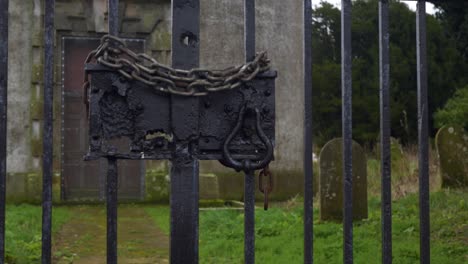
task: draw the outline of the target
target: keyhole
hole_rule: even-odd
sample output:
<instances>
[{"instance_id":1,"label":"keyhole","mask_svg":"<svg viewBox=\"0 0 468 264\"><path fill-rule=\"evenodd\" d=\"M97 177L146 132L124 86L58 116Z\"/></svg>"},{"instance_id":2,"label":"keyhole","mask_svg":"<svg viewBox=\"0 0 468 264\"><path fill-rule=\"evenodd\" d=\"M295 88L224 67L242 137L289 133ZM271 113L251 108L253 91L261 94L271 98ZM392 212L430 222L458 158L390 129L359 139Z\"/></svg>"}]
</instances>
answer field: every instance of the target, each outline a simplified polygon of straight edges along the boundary
<instances>
[{"instance_id":1,"label":"keyhole","mask_svg":"<svg viewBox=\"0 0 468 264\"><path fill-rule=\"evenodd\" d=\"M195 35L191 32L186 32L182 34L180 39L181 43L185 46L195 46L197 44L198 40L196 35Z\"/></svg>"}]
</instances>

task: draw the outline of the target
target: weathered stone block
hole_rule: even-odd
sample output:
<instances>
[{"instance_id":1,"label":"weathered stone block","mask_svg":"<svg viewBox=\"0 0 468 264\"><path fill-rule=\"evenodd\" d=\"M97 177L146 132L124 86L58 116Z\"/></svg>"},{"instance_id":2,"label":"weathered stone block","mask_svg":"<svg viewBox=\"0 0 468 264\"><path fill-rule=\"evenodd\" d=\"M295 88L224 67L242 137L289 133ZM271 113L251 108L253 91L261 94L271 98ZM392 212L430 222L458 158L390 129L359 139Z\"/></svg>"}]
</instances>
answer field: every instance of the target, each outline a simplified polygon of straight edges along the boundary
<instances>
[{"instance_id":1,"label":"weathered stone block","mask_svg":"<svg viewBox=\"0 0 468 264\"><path fill-rule=\"evenodd\" d=\"M320 154L320 171L320 185L319 189L320 197L320 220L336 220L341 221L343 217L343 163L342 159L343 147L343 142L342 138L337 138L328 142L323 148ZM363 148L357 143L353 141L352 147L353 185L353 219L358 220L367 218L368 214L367 199L367 176L366 157Z\"/></svg>"},{"instance_id":2,"label":"weathered stone block","mask_svg":"<svg viewBox=\"0 0 468 264\"><path fill-rule=\"evenodd\" d=\"M161 30L160 30L152 34L152 42L156 44L156 46L157 50L162 51L171 50L171 33L167 31Z\"/></svg>"},{"instance_id":3,"label":"weathered stone block","mask_svg":"<svg viewBox=\"0 0 468 264\"><path fill-rule=\"evenodd\" d=\"M41 83L43 80L44 69L43 68L43 64L36 64L32 65L32 83Z\"/></svg>"},{"instance_id":4,"label":"weathered stone block","mask_svg":"<svg viewBox=\"0 0 468 264\"><path fill-rule=\"evenodd\" d=\"M436 145L439 158L442 187L457 187L468 186L468 136L462 127L449 125L440 128L436 136Z\"/></svg>"},{"instance_id":5,"label":"weathered stone block","mask_svg":"<svg viewBox=\"0 0 468 264\"><path fill-rule=\"evenodd\" d=\"M35 47L41 47L43 44L44 40L44 36L43 31L39 31L37 32L33 32L32 41L32 46Z\"/></svg>"},{"instance_id":6,"label":"weathered stone block","mask_svg":"<svg viewBox=\"0 0 468 264\"><path fill-rule=\"evenodd\" d=\"M199 199L213 200L218 199L219 199L219 190L218 177L214 174L200 174L199 177Z\"/></svg>"},{"instance_id":7,"label":"weathered stone block","mask_svg":"<svg viewBox=\"0 0 468 264\"><path fill-rule=\"evenodd\" d=\"M43 176L38 173L32 172L26 175L26 188L27 198L29 202L33 202L34 203L42 200L42 177Z\"/></svg>"},{"instance_id":8,"label":"weathered stone block","mask_svg":"<svg viewBox=\"0 0 468 264\"><path fill-rule=\"evenodd\" d=\"M27 201L26 184L26 178L27 174L25 173L9 173L7 174L6 183L6 192L7 202L12 203L18 203Z\"/></svg>"},{"instance_id":9,"label":"weathered stone block","mask_svg":"<svg viewBox=\"0 0 468 264\"><path fill-rule=\"evenodd\" d=\"M68 16L68 20L70 21L72 31L77 32L87 32L88 30L87 22L85 17L81 16Z\"/></svg>"},{"instance_id":10,"label":"weathered stone block","mask_svg":"<svg viewBox=\"0 0 468 264\"><path fill-rule=\"evenodd\" d=\"M32 100L31 105L31 118L34 120L41 120L43 117L43 101L41 100Z\"/></svg>"},{"instance_id":11,"label":"weathered stone block","mask_svg":"<svg viewBox=\"0 0 468 264\"><path fill-rule=\"evenodd\" d=\"M243 174L229 171L224 173L218 172L216 174L218 178L219 191L220 199L227 200L236 200L241 201L243 198L243 193L244 187L243 183L244 181Z\"/></svg>"},{"instance_id":12,"label":"weathered stone block","mask_svg":"<svg viewBox=\"0 0 468 264\"><path fill-rule=\"evenodd\" d=\"M40 157L42 155L43 149L42 139L38 138L39 139L31 139L31 155L34 157Z\"/></svg>"}]
</instances>

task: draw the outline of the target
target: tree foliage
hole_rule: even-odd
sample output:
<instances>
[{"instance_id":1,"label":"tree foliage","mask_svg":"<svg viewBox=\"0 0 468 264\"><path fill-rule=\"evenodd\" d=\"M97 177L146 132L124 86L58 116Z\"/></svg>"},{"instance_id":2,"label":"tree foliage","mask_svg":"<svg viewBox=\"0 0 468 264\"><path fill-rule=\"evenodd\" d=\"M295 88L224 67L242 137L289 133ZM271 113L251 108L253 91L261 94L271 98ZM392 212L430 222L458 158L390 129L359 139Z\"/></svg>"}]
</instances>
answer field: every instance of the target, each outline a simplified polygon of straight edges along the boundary
<instances>
[{"instance_id":1,"label":"tree foliage","mask_svg":"<svg viewBox=\"0 0 468 264\"><path fill-rule=\"evenodd\" d=\"M316 142L320 145L332 138L341 135L341 19L340 10L327 3L323 2L313 9L313 82L314 130ZM353 2L352 17L352 29L353 119L353 137L361 143L371 144L378 138L380 117L379 102L379 83L378 0L357 0ZM415 141L417 134L417 86L416 63L416 34L415 13L408 8L406 4L391 0L390 9L390 34L391 118L392 136L399 138L405 143ZM429 98L430 124L434 134L432 114L446 102L460 85L466 83L460 71L466 64L457 48L457 42L445 33L442 23L433 16L427 16Z\"/></svg>"},{"instance_id":2,"label":"tree foliage","mask_svg":"<svg viewBox=\"0 0 468 264\"><path fill-rule=\"evenodd\" d=\"M457 90L452 98L448 100L445 106L437 111L434 116L435 122L435 126L439 128L445 125L456 124L468 128L468 86L464 87L464 88Z\"/></svg>"},{"instance_id":3,"label":"tree foliage","mask_svg":"<svg viewBox=\"0 0 468 264\"><path fill-rule=\"evenodd\" d=\"M454 39L459 50L465 61L468 60L468 1L452 0L430 0L439 10L437 13L437 18L441 21L445 31L447 35Z\"/></svg>"}]
</instances>

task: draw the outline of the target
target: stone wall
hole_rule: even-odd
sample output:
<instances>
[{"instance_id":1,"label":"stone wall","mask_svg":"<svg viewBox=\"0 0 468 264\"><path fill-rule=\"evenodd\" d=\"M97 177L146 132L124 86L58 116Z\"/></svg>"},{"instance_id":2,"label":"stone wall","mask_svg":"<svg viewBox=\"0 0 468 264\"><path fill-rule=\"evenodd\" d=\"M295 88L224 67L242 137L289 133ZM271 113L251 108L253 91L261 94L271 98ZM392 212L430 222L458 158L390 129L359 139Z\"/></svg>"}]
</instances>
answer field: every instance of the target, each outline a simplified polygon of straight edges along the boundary
<instances>
[{"instance_id":1,"label":"stone wall","mask_svg":"<svg viewBox=\"0 0 468 264\"><path fill-rule=\"evenodd\" d=\"M10 38L8 140L8 180L9 198L16 201L35 200L40 192L42 142L42 113L43 31L42 26L43 0L11 0L10 5ZM273 68L279 72L276 84L276 108L277 114L275 160L272 165L276 183L275 192L283 199L293 196L302 190L303 116L302 39L302 3L298 1L279 1L257 0L257 41L256 46L258 51L266 50L271 58ZM201 6L200 66L204 67L221 68L242 63L244 59L244 43L243 0L200 0ZM100 36L107 31L106 0L56 0L56 12L55 25L57 29L56 35L55 72L56 83L54 93L54 146L61 146L61 80L62 76L61 61L61 37L66 36ZM170 0L145 1L141 0L121 0L120 8L121 24L121 36L146 38L146 52L164 63L170 64L170 31L171 23ZM243 186L243 176L223 167L216 160L201 163L201 173L213 173L218 176L221 197L223 197L223 183L234 181L236 186ZM155 175L167 175L167 165L163 162L147 162L146 191L154 196L158 196L152 183ZM60 189L60 147L54 147L54 198L58 198ZM242 190L226 190L226 197L239 198L243 197Z\"/></svg>"},{"instance_id":2,"label":"stone wall","mask_svg":"<svg viewBox=\"0 0 468 264\"><path fill-rule=\"evenodd\" d=\"M275 159L271 164L276 184L271 197L279 199L286 199L303 192L303 176L302 172L303 160L303 109L304 103L303 96L302 49L303 51L302 2L298 1L278 1L256 0L256 51L267 51L272 63L273 69L278 71L278 77L276 81L276 136ZM202 67L220 68L243 63L245 59L244 50L244 20L243 0L201 0L201 10L200 63ZM202 172L219 174L220 193L230 198L240 198L243 194L243 175L220 165L217 161L202 161L200 167ZM226 187L222 186L226 183Z\"/></svg>"},{"instance_id":3,"label":"stone wall","mask_svg":"<svg viewBox=\"0 0 468 264\"><path fill-rule=\"evenodd\" d=\"M8 130L7 191L8 201L15 202L40 202L41 185L43 102L43 0L11 0L9 10L10 17L9 26ZM75 36L98 37L107 32L107 11L106 0L90 0L86 1L72 0L56 0L55 15L56 38L55 45L55 75L54 98L54 146L61 146L61 121L62 70L61 60L62 54L61 39L65 36ZM121 35L125 37L142 38L146 40L146 52L164 63L170 63L170 0L141 1L127 0L120 3L121 23ZM54 147L54 200L60 199L60 169L61 147ZM146 166L150 169L161 167L159 162L149 162Z\"/></svg>"}]
</instances>

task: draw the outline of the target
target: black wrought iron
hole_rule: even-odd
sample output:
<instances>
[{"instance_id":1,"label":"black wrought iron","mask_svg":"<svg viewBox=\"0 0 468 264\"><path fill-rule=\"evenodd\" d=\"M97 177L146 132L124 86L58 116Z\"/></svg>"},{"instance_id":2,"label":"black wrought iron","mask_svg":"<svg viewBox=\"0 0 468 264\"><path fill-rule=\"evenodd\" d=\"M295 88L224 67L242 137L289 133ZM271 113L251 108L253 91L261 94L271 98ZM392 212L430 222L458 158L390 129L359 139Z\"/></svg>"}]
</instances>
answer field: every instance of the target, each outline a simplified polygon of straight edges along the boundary
<instances>
[{"instance_id":1,"label":"black wrought iron","mask_svg":"<svg viewBox=\"0 0 468 264\"><path fill-rule=\"evenodd\" d=\"M253 170L245 170L244 185L244 263L249 264L255 263L255 200L255 175Z\"/></svg>"},{"instance_id":2,"label":"black wrought iron","mask_svg":"<svg viewBox=\"0 0 468 264\"><path fill-rule=\"evenodd\" d=\"M113 36L118 36L119 34L119 0L107 0L108 2L108 22L109 34Z\"/></svg>"},{"instance_id":3,"label":"black wrought iron","mask_svg":"<svg viewBox=\"0 0 468 264\"><path fill-rule=\"evenodd\" d=\"M425 264L430 264L430 227L429 204L429 148L428 121L427 66L427 58L426 19L426 1L422 0L418 0L417 4L416 19L416 27L417 35L416 39L417 45L417 67L418 99L418 145L419 151L418 155L419 163L419 196L420 218L420 263Z\"/></svg>"},{"instance_id":4,"label":"black wrought iron","mask_svg":"<svg viewBox=\"0 0 468 264\"><path fill-rule=\"evenodd\" d=\"M107 252L106 257L107 263L117 263L117 218L118 214L117 210L118 202L118 174L117 159L114 157L108 157L107 160L108 167L106 177L106 218Z\"/></svg>"},{"instance_id":5,"label":"black wrought iron","mask_svg":"<svg viewBox=\"0 0 468 264\"><path fill-rule=\"evenodd\" d=\"M391 162L390 139L390 73L389 50L389 4L388 0L380 0L379 5L379 40L380 52L379 56L380 60L380 140L381 147L380 149L381 165L381 195L382 203L381 207L382 221L382 264L388 264L392 263L392 221L391 216L392 212L391 177Z\"/></svg>"},{"instance_id":6,"label":"black wrought iron","mask_svg":"<svg viewBox=\"0 0 468 264\"><path fill-rule=\"evenodd\" d=\"M45 4L44 25L45 29L44 38L44 90L43 145L43 162L42 167L43 173L42 224L42 263L45 264L51 263L51 251L52 237L51 233L52 227L52 184L53 162L53 97L54 75L54 20L55 0L46 0Z\"/></svg>"},{"instance_id":7,"label":"black wrought iron","mask_svg":"<svg viewBox=\"0 0 468 264\"><path fill-rule=\"evenodd\" d=\"M273 190L274 185L272 172L271 171L267 165L259 174L259 191L264 194L264 211L268 210L269 204L269 195Z\"/></svg>"},{"instance_id":8,"label":"black wrought iron","mask_svg":"<svg viewBox=\"0 0 468 264\"><path fill-rule=\"evenodd\" d=\"M0 261L2 264L5 256L5 215L6 193L6 176L7 172L6 168L7 152L7 100L8 68L8 16L9 0L0 0Z\"/></svg>"},{"instance_id":9,"label":"black wrought iron","mask_svg":"<svg viewBox=\"0 0 468 264\"><path fill-rule=\"evenodd\" d=\"M86 159L107 158L109 163L107 178L107 263L117 263L117 159L168 159L172 161L171 178L171 263L198 263L198 159L218 160L225 165L245 172L245 263L254 263L255 258L254 247L255 235L254 228L255 190L254 171L267 165L273 157L275 117L275 72L250 69L251 78L245 76L236 84L230 84L229 88L198 90L203 82L196 83L198 94L188 92L183 94L157 92L151 83L144 82L148 76L129 78L114 68L98 64L89 64L85 67L91 78L88 93L89 102L90 150ZM425 0L417 0L417 52L420 216L420 261L425 264L430 262L430 245L428 136L428 103L426 23ZM389 0L379 0L380 87L382 180L382 263L392 263L391 174L390 153L389 32ZM44 75L43 189L42 242L42 263L51 263L52 169L53 139L52 128L53 84L54 0L45 0L44 19L45 28L44 41L45 62ZM351 102L352 97L351 62L351 0L342 0L342 67L344 191L344 263L353 263L352 194L352 125ZM304 94L305 101L304 118L304 263L313 263L312 161L311 1L304 0ZM197 69L199 62L199 0L173 0L173 67L182 70ZM8 37L8 0L0 0L0 264L4 259L6 165ZM247 63L255 59L255 1L245 0L245 54ZM118 0L109 0L108 18L110 35L119 36ZM112 139L122 137L129 139L129 149L116 149L112 147ZM194 76L198 78L218 78L198 71Z\"/></svg>"},{"instance_id":10,"label":"black wrought iron","mask_svg":"<svg viewBox=\"0 0 468 264\"><path fill-rule=\"evenodd\" d=\"M122 81L121 75L113 69L97 64L87 64L86 70L90 77L89 102L89 116L90 150L86 159L106 158L110 155L120 159L172 159L175 142L182 139L173 132L176 119L174 115L185 115L191 118L196 118L200 128L195 136L198 149L197 155L198 159L210 159L219 160L228 165L228 158L235 164L242 164L246 159L251 161L250 169L258 169L262 164L266 164L265 157L271 157L272 149L274 145L274 121L275 103L274 80L277 73L270 71L259 74L255 79L245 83L237 89L211 93L205 96L195 98L200 101L197 106L190 106L185 114L183 108L191 105L182 104L171 111L171 105L173 101L167 93L159 93L151 87L137 80L129 81ZM126 137L130 142L128 149L119 149L110 151L109 146L114 137ZM257 105L258 115L255 110L245 110L241 116L242 108L246 109L250 105ZM185 96L171 95L181 100L194 98ZM187 120L183 120L178 125L190 125ZM240 116L243 124L236 129ZM260 117L260 124L257 123L258 117ZM198 106L198 114L194 110ZM234 165L235 169L243 169Z\"/></svg>"},{"instance_id":11,"label":"black wrought iron","mask_svg":"<svg viewBox=\"0 0 468 264\"><path fill-rule=\"evenodd\" d=\"M244 262L247 264L251 264L255 263L255 222L254 218L255 208L255 183L253 170L245 168L244 187L244 206L245 210L244 219ZM253 59L255 52L255 45L256 41L255 36L255 0L244 0L244 29L245 39L244 37L245 45L245 59L247 62ZM258 109L255 110L258 114Z\"/></svg>"},{"instance_id":12,"label":"black wrought iron","mask_svg":"<svg viewBox=\"0 0 468 264\"><path fill-rule=\"evenodd\" d=\"M343 203L344 207L343 212L343 262L347 264L353 263L353 218L352 185L352 62L351 39L351 9L352 5L351 0L342 0L341 11L341 32L342 74L342 126L343 148L343 197L344 199Z\"/></svg>"},{"instance_id":13,"label":"black wrought iron","mask_svg":"<svg viewBox=\"0 0 468 264\"><path fill-rule=\"evenodd\" d=\"M303 9L304 15L304 36L303 57L304 63L303 67L304 81L304 155L303 159L304 175L304 264L313 264L313 176L313 153L312 130L312 1L308 0L304 0L304 5Z\"/></svg>"},{"instance_id":14,"label":"black wrought iron","mask_svg":"<svg viewBox=\"0 0 468 264\"><path fill-rule=\"evenodd\" d=\"M190 263L198 263L198 224L199 162L197 158L199 151L197 136L201 131L198 120L200 110L200 99L196 97L183 98L177 95L172 95L170 109L174 140L171 174L171 234L170 261L177 264ZM199 66L199 46L200 34L199 23L200 5L199 0L173 0L172 5L172 67L188 70Z\"/></svg>"},{"instance_id":15,"label":"black wrought iron","mask_svg":"<svg viewBox=\"0 0 468 264\"><path fill-rule=\"evenodd\" d=\"M253 38L255 33L248 27L246 57L252 58L246 64L225 70L206 70L198 68L199 60L199 0L173 0L172 67L166 66L143 54L136 54L127 48L123 41L113 36L104 36L100 47L91 53L85 66L86 74L87 101L89 108L89 151L85 159L107 158L109 162L109 171L107 179L108 233L108 263L116 263L117 172L116 167L117 159L171 159L171 250L170 255L171 263L198 263L198 159L214 159L229 167L245 172L245 263L254 263L254 246L255 170L265 168L273 158L275 118L275 100L274 83L276 72L270 71L265 53L255 54ZM114 138L127 138L130 145L125 149L112 147ZM246 7L252 14L251 6Z\"/></svg>"},{"instance_id":16,"label":"black wrought iron","mask_svg":"<svg viewBox=\"0 0 468 264\"><path fill-rule=\"evenodd\" d=\"M106 219L107 223L106 228L106 236L107 242L106 255L107 263L117 264L117 233L118 201L118 161L112 154L116 151L112 146L108 150L110 155L105 158L107 158L108 170L106 176ZM119 0L108 0L108 26L109 34L118 38L119 32ZM95 126L90 126L90 133L93 128ZM90 141L94 141L93 137Z\"/></svg>"}]
</instances>

